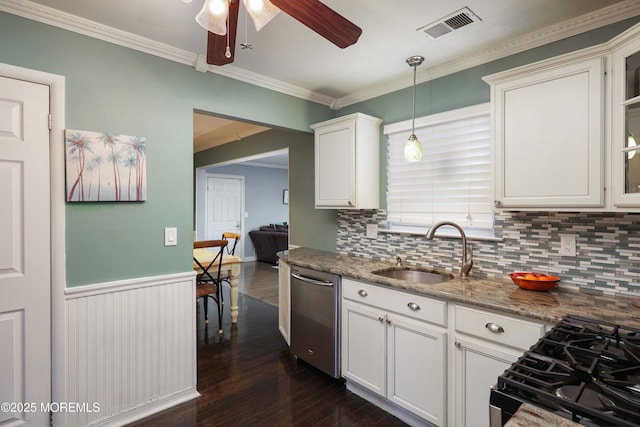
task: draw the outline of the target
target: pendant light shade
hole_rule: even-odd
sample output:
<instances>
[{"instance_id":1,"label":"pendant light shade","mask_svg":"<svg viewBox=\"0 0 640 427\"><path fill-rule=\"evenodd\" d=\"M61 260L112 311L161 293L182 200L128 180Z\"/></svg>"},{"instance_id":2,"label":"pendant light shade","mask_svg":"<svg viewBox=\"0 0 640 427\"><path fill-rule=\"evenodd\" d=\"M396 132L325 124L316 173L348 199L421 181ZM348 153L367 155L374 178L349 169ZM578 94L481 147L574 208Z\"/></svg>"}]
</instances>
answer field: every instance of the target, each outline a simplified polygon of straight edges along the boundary
<instances>
[{"instance_id":1,"label":"pendant light shade","mask_svg":"<svg viewBox=\"0 0 640 427\"><path fill-rule=\"evenodd\" d=\"M404 153L405 160L412 162L413 161L417 161L421 160L422 156L422 146L416 135L412 134L408 139L405 146Z\"/></svg>"},{"instance_id":2,"label":"pendant light shade","mask_svg":"<svg viewBox=\"0 0 640 427\"><path fill-rule=\"evenodd\" d=\"M227 21L229 6L229 0L205 0L203 7L197 15L195 19L197 23L207 30L218 35L226 35L227 31Z\"/></svg>"},{"instance_id":3,"label":"pendant light shade","mask_svg":"<svg viewBox=\"0 0 640 427\"><path fill-rule=\"evenodd\" d=\"M407 64L413 68L413 102L412 125L412 132L407 141L404 152L405 160L410 162L419 161L422 159L422 145L415 134L415 116L416 94L416 67L422 64L425 58L421 56L412 56L406 59Z\"/></svg>"},{"instance_id":4,"label":"pendant light shade","mask_svg":"<svg viewBox=\"0 0 640 427\"><path fill-rule=\"evenodd\" d=\"M272 20L278 13L280 9L276 7L268 0L244 0L245 8L246 8L254 23L256 31L260 31L262 27Z\"/></svg>"}]
</instances>

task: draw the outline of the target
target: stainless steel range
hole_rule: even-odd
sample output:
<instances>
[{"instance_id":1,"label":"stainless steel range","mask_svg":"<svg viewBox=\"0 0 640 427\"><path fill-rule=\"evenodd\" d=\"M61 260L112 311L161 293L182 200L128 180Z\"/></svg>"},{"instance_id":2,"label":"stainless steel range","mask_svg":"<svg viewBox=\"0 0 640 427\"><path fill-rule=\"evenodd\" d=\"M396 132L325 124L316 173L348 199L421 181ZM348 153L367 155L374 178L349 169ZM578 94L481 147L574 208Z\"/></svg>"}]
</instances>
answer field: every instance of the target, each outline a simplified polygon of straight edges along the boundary
<instances>
[{"instance_id":1,"label":"stainless steel range","mask_svg":"<svg viewBox=\"0 0 640 427\"><path fill-rule=\"evenodd\" d=\"M640 426L640 330L610 323L568 315L554 327L499 377L497 385L492 389L490 400L491 426L503 426L523 402L527 402L587 426Z\"/></svg>"}]
</instances>

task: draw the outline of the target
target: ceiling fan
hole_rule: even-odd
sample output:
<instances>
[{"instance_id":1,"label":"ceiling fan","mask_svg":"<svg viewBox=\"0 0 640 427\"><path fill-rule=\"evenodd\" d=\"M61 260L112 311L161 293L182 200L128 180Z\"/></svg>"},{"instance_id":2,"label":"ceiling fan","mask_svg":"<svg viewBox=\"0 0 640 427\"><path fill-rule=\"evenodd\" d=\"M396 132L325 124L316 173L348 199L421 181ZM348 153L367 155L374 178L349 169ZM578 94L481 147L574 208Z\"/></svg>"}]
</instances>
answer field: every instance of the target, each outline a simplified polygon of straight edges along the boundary
<instances>
[{"instance_id":1,"label":"ceiling fan","mask_svg":"<svg viewBox=\"0 0 640 427\"><path fill-rule=\"evenodd\" d=\"M249 7L247 7L255 22L257 31L270 20L281 10L286 13L340 48L345 48L356 43L362 32L360 28L318 0L262 0L258 2L262 8L255 16ZM208 30L207 55L207 63L214 65L224 65L234 62L239 6L240 0L206 0L202 9L196 18L197 22ZM251 0L244 0L246 7ZM217 5L219 9L217 13L213 9Z\"/></svg>"}]
</instances>

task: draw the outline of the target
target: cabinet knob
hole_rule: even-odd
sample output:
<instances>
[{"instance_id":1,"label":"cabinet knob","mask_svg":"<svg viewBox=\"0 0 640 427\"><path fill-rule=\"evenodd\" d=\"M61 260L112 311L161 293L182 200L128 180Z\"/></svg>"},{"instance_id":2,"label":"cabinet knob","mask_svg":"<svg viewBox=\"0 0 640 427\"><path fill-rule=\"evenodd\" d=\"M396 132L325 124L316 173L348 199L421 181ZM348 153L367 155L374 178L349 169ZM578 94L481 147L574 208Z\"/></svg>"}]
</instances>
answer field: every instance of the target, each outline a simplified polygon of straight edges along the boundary
<instances>
[{"instance_id":1,"label":"cabinet knob","mask_svg":"<svg viewBox=\"0 0 640 427\"><path fill-rule=\"evenodd\" d=\"M354 203L352 201L348 201L348 205L350 206L354 206Z\"/></svg>"},{"instance_id":2,"label":"cabinet knob","mask_svg":"<svg viewBox=\"0 0 640 427\"><path fill-rule=\"evenodd\" d=\"M487 329L493 333L503 333L505 332L502 326L499 325L491 322L490 322L485 325L485 326Z\"/></svg>"},{"instance_id":3,"label":"cabinet knob","mask_svg":"<svg viewBox=\"0 0 640 427\"><path fill-rule=\"evenodd\" d=\"M500 207L502 204L503 203L499 200L494 200L494 207Z\"/></svg>"},{"instance_id":4,"label":"cabinet knob","mask_svg":"<svg viewBox=\"0 0 640 427\"><path fill-rule=\"evenodd\" d=\"M390 319L387 318L386 321L387 324L390 325L392 323Z\"/></svg>"},{"instance_id":5,"label":"cabinet knob","mask_svg":"<svg viewBox=\"0 0 640 427\"><path fill-rule=\"evenodd\" d=\"M409 302L407 305L409 309L413 310L411 311L416 311L420 310L420 306L416 303L412 302Z\"/></svg>"},{"instance_id":6,"label":"cabinet knob","mask_svg":"<svg viewBox=\"0 0 640 427\"><path fill-rule=\"evenodd\" d=\"M384 322L384 317L378 317L378 319L380 322Z\"/></svg>"},{"instance_id":7,"label":"cabinet knob","mask_svg":"<svg viewBox=\"0 0 640 427\"><path fill-rule=\"evenodd\" d=\"M460 348L461 347L461 343L457 341L454 343L454 344L456 348Z\"/></svg>"},{"instance_id":8,"label":"cabinet knob","mask_svg":"<svg viewBox=\"0 0 640 427\"><path fill-rule=\"evenodd\" d=\"M368 294L365 290L361 289L362 290L358 290L357 292L361 297L365 297L369 295Z\"/></svg>"}]
</instances>

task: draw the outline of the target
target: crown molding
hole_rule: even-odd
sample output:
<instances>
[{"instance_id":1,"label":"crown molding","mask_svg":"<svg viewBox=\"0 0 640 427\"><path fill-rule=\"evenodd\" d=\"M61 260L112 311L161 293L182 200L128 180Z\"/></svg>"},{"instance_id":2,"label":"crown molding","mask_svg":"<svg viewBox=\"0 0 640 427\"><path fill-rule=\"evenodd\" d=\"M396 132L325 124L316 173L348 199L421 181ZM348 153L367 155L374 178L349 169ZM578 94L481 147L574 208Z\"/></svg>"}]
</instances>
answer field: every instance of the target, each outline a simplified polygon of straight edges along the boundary
<instances>
[{"instance_id":1,"label":"crown molding","mask_svg":"<svg viewBox=\"0 0 640 427\"><path fill-rule=\"evenodd\" d=\"M0 0L0 10L12 14L98 39L193 67L199 71L206 71L330 107L335 110L412 86L412 79L404 78L392 80L340 98L334 98L230 65L218 67L203 64L203 56L127 32L110 27L27 0ZM416 83L421 83L547 44L630 18L640 15L640 0L627 0L616 4L540 30L464 57L426 68L417 74Z\"/></svg>"}]
</instances>

